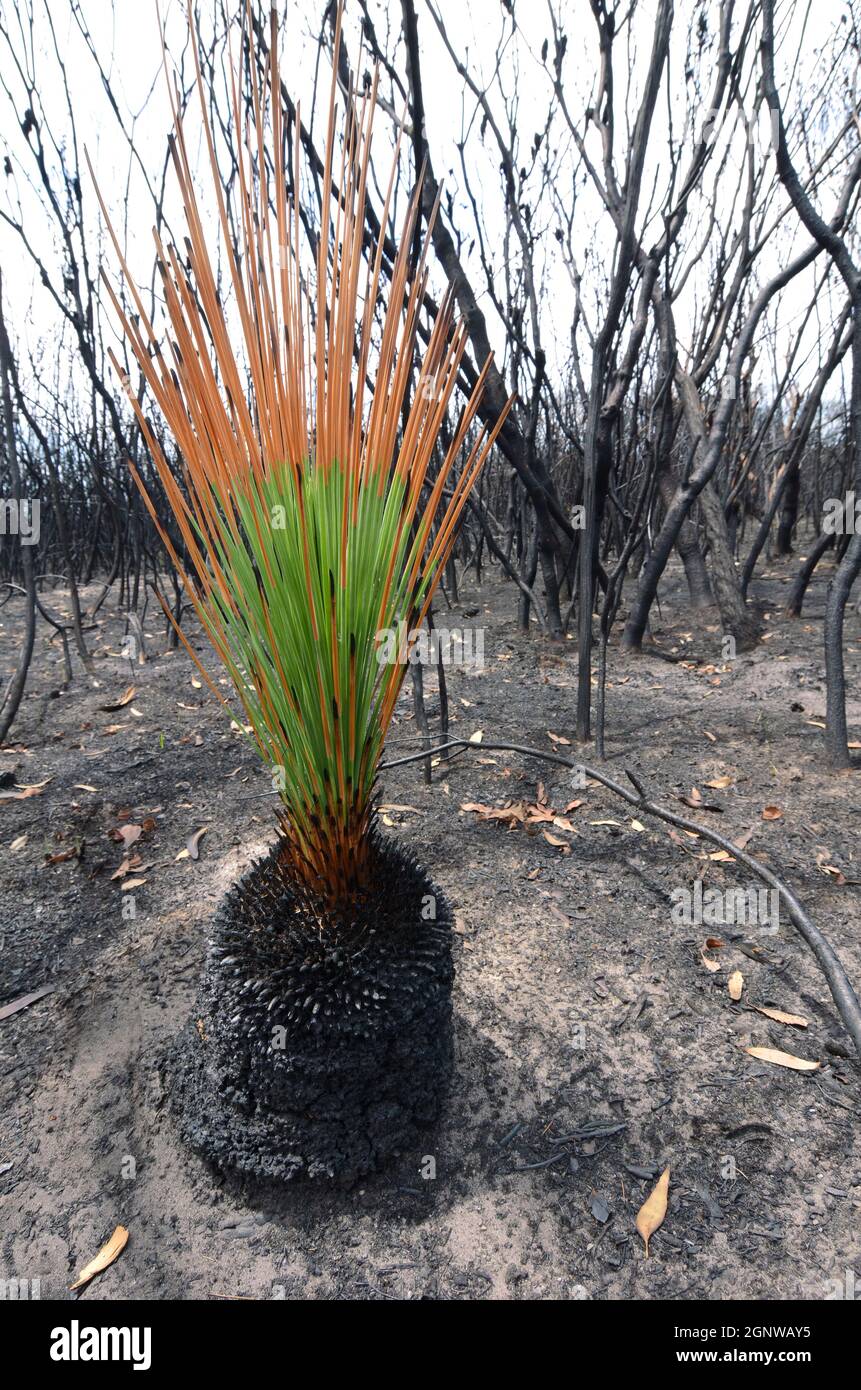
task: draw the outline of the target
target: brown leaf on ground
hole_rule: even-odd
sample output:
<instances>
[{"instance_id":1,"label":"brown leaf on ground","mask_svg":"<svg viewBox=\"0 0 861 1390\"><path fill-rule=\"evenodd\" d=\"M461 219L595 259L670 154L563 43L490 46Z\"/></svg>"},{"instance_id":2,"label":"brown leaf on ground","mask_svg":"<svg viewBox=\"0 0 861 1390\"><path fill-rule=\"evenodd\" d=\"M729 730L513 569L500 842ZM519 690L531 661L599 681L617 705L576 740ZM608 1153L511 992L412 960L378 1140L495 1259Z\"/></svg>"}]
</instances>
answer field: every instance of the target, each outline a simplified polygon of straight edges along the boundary
<instances>
[{"instance_id":1,"label":"brown leaf on ground","mask_svg":"<svg viewBox=\"0 0 861 1390\"><path fill-rule=\"evenodd\" d=\"M636 1229L644 1240L646 1258L648 1258L650 1237L657 1231L664 1221L667 1212L670 1168L666 1167L656 1185L636 1216Z\"/></svg>"},{"instance_id":2,"label":"brown leaf on ground","mask_svg":"<svg viewBox=\"0 0 861 1390\"><path fill-rule=\"evenodd\" d=\"M787 1068L804 1072L814 1071L822 1067L820 1062L801 1058L779 1050L763 1047L748 1047L742 1049L756 1059Z\"/></svg>"},{"instance_id":3,"label":"brown leaf on ground","mask_svg":"<svg viewBox=\"0 0 861 1390\"><path fill-rule=\"evenodd\" d=\"M783 811L778 805L766 805L762 810L761 815L763 820L770 821L781 819L783 816Z\"/></svg>"},{"instance_id":4,"label":"brown leaf on ground","mask_svg":"<svg viewBox=\"0 0 861 1390\"><path fill-rule=\"evenodd\" d=\"M68 849L44 856L46 866L54 865L66 862L80 856L82 845L74 845Z\"/></svg>"},{"instance_id":5,"label":"brown leaf on ground","mask_svg":"<svg viewBox=\"0 0 861 1390\"><path fill-rule=\"evenodd\" d=\"M572 851L568 842L557 836L552 835L548 830L542 832L546 841L550 844L555 847L561 848L564 854L568 854Z\"/></svg>"},{"instance_id":6,"label":"brown leaf on ground","mask_svg":"<svg viewBox=\"0 0 861 1390\"><path fill-rule=\"evenodd\" d=\"M109 832L109 837L113 840L122 844L126 850L139 839L143 832L143 826L130 823L119 826Z\"/></svg>"},{"instance_id":7,"label":"brown leaf on ground","mask_svg":"<svg viewBox=\"0 0 861 1390\"><path fill-rule=\"evenodd\" d=\"M766 1006L755 1006L754 1007L756 1011L778 1022L791 1026L802 1028L808 1028L808 1020L802 1016L797 1015L785 1012L779 1009Z\"/></svg>"},{"instance_id":8,"label":"brown leaf on ground","mask_svg":"<svg viewBox=\"0 0 861 1390\"><path fill-rule=\"evenodd\" d=\"M16 791L0 791L0 801L14 801L28 799L35 796L41 795L43 788L53 779L47 778L42 783L30 785L16 784Z\"/></svg>"},{"instance_id":9,"label":"brown leaf on ground","mask_svg":"<svg viewBox=\"0 0 861 1390\"><path fill-rule=\"evenodd\" d=\"M731 998L735 1003L741 999L744 987L744 978L741 970L734 970L730 976L727 983L728 990Z\"/></svg>"},{"instance_id":10,"label":"brown leaf on ground","mask_svg":"<svg viewBox=\"0 0 861 1390\"><path fill-rule=\"evenodd\" d=\"M118 1225L110 1238L102 1247L96 1256L81 1271L76 1282L69 1286L72 1292L86 1284L96 1275L106 1269L114 1262L125 1247L129 1237L129 1232L124 1226Z\"/></svg>"},{"instance_id":11,"label":"brown leaf on ground","mask_svg":"<svg viewBox=\"0 0 861 1390\"><path fill-rule=\"evenodd\" d=\"M115 700L102 705L101 709L106 712L110 712L118 710L131 703L136 694L136 686L130 685L123 693L122 695Z\"/></svg>"}]
</instances>

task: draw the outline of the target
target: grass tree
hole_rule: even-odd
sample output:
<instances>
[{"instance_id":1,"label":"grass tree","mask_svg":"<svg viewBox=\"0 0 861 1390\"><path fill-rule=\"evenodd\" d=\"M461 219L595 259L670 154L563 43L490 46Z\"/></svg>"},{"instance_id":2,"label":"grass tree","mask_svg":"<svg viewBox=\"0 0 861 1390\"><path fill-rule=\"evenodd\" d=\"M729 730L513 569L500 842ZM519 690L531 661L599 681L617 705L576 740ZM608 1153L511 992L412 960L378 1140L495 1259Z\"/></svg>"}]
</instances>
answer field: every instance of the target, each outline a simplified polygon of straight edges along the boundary
<instances>
[{"instance_id":1,"label":"grass tree","mask_svg":"<svg viewBox=\"0 0 861 1390\"><path fill-rule=\"evenodd\" d=\"M259 90L253 64L248 66L254 121L245 121L238 102L242 73L233 81L233 128L246 134L236 150L238 195L232 223L219 173L200 66L196 69L205 140L233 300L220 292L178 108L171 148L189 230L183 253L155 238L169 327L169 346L151 321L123 261L135 313L126 313L109 285L108 290L151 393L183 459L182 477L177 479L144 406L129 394L192 563L189 576L136 473L153 517L183 576L200 621L232 681L261 756L272 767L282 803L283 853L294 873L334 905L367 885L376 767L405 673L404 660L387 662L377 635L403 622L413 632L421 625L456 538L459 517L498 430L473 429L488 367L475 385L437 472L432 475L441 424L450 406L467 337L455 319L451 293L445 294L417 368L417 333L428 285L427 249L412 263L421 188L408 203L394 264L383 271L383 238L365 255L366 199L377 82L358 101L351 98L341 127L333 80L314 286L303 275L300 241L300 135L294 122L289 149L284 132L274 20L267 91ZM398 173L396 148L381 223L387 227Z\"/></svg>"},{"instance_id":2,"label":"grass tree","mask_svg":"<svg viewBox=\"0 0 861 1390\"><path fill-rule=\"evenodd\" d=\"M427 300L429 267L419 241L420 186L407 205L393 263L384 266L383 234L369 242L366 215L377 76L363 94L347 93L342 115L333 74L314 266L302 247L300 121L285 130L273 14L265 82L258 81L252 33L231 83L236 169L232 206L219 172L196 36L192 49L221 250L228 270L229 295L219 283L182 117L174 100L171 152L188 225L183 250L156 239L168 334L151 321L112 232L133 307L126 311L110 284L107 292L183 465L177 477L146 407L129 393L189 558L188 573L138 474L134 474L191 597L198 618L232 683L246 723L280 795L280 834L271 854L233 891L217 917L198 1008L203 1024L182 1040L177 1078L187 1136L221 1166L269 1176L368 1169L421 1118L431 1118L450 1059L450 922L446 906L423 915L420 904L438 899L415 861L381 838L375 825L374 790L380 756L407 666L380 634L420 628L455 542L460 516L499 429L478 428L476 415L490 363L486 364L443 452L438 438L457 383L467 335L446 292L418 353L418 328ZM380 225L391 226L401 153L397 138ZM211 691L237 712L201 664Z\"/></svg>"}]
</instances>

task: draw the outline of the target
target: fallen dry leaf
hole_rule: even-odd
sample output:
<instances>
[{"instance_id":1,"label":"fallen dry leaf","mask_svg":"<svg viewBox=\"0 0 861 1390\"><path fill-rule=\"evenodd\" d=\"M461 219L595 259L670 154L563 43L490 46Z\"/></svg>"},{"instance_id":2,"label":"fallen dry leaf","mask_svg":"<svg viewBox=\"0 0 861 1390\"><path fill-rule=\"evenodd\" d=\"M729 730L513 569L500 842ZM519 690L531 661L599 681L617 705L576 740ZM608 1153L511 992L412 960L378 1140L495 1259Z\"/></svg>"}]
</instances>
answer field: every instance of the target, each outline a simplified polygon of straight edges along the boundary
<instances>
[{"instance_id":1,"label":"fallen dry leaf","mask_svg":"<svg viewBox=\"0 0 861 1390\"><path fill-rule=\"evenodd\" d=\"M43 788L53 779L47 778L42 783L30 785L16 784L16 791L0 791L0 801L24 800L36 796L41 795Z\"/></svg>"},{"instance_id":2,"label":"fallen dry leaf","mask_svg":"<svg viewBox=\"0 0 861 1390\"><path fill-rule=\"evenodd\" d=\"M121 888L124 893L134 889L145 885L148 882L146 878L139 877L137 878L128 879L122 882Z\"/></svg>"},{"instance_id":3,"label":"fallen dry leaf","mask_svg":"<svg viewBox=\"0 0 861 1390\"><path fill-rule=\"evenodd\" d=\"M186 846L189 856L193 860L199 859L199 847L200 841L207 832L208 827L205 826L200 828L188 838Z\"/></svg>"},{"instance_id":4,"label":"fallen dry leaf","mask_svg":"<svg viewBox=\"0 0 861 1390\"><path fill-rule=\"evenodd\" d=\"M10 845L10 849L12 852L16 852L24 847L27 842L27 833L20 835L13 840Z\"/></svg>"},{"instance_id":5,"label":"fallen dry leaf","mask_svg":"<svg viewBox=\"0 0 861 1390\"><path fill-rule=\"evenodd\" d=\"M732 785L733 778L728 775L723 775L705 782L704 785L712 789L724 789Z\"/></svg>"},{"instance_id":6,"label":"fallen dry leaf","mask_svg":"<svg viewBox=\"0 0 861 1390\"><path fill-rule=\"evenodd\" d=\"M646 828L638 819L632 819L630 822L631 828L638 833L645 832Z\"/></svg>"},{"instance_id":7,"label":"fallen dry leaf","mask_svg":"<svg viewBox=\"0 0 861 1390\"><path fill-rule=\"evenodd\" d=\"M568 842L557 836L552 835L549 831L545 830L542 832L547 842L553 846L561 848L566 852L570 852L570 846Z\"/></svg>"},{"instance_id":8,"label":"fallen dry leaf","mask_svg":"<svg viewBox=\"0 0 861 1390\"><path fill-rule=\"evenodd\" d=\"M721 969L720 962L711 958L706 956L702 950L701 952L701 959L703 964L710 972L714 973Z\"/></svg>"},{"instance_id":9,"label":"fallen dry leaf","mask_svg":"<svg viewBox=\"0 0 861 1390\"><path fill-rule=\"evenodd\" d=\"M755 1010L774 1020L784 1024L801 1028L808 1028L808 1020L802 1016L797 1015L785 1012L779 1009L766 1006L754 1006Z\"/></svg>"},{"instance_id":10,"label":"fallen dry leaf","mask_svg":"<svg viewBox=\"0 0 861 1390\"><path fill-rule=\"evenodd\" d=\"M716 862L735 862L733 856L726 851L721 849L710 853L708 856L709 860Z\"/></svg>"},{"instance_id":11,"label":"fallen dry leaf","mask_svg":"<svg viewBox=\"0 0 861 1390\"><path fill-rule=\"evenodd\" d=\"M483 737L483 730L477 730L472 734L470 735L469 742L472 744L481 744Z\"/></svg>"},{"instance_id":12,"label":"fallen dry leaf","mask_svg":"<svg viewBox=\"0 0 861 1390\"><path fill-rule=\"evenodd\" d=\"M136 694L136 687L131 684L118 699L107 703L100 707L106 712L110 712L115 711L131 703Z\"/></svg>"},{"instance_id":13,"label":"fallen dry leaf","mask_svg":"<svg viewBox=\"0 0 861 1390\"><path fill-rule=\"evenodd\" d=\"M570 746L570 740L563 736L558 735L548 730L547 733L549 739L555 744L565 746Z\"/></svg>"},{"instance_id":14,"label":"fallen dry leaf","mask_svg":"<svg viewBox=\"0 0 861 1390\"><path fill-rule=\"evenodd\" d=\"M838 866L825 862L827 855L817 855L817 865L822 873L833 878L835 882L838 886L845 886L848 881L842 870Z\"/></svg>"},{"instance_id":15,"label":"fallen dry leaf","mask_svg":"<svg viewBox=\"0 0 861 1390\"><path fill-rule=\"evenodd\" d=\"M725 944L722 939L715 937L708 937L706 940L705 945L707 949L717 949L722 948Z\"/></svg>"},{"instance_id":16,"label":"fallen dry leaf","mask_svg":"<svg viewBox=\"0 0 861 1390\"><path fill-rule=\"evenodd\" d=\"M741 998L744 986L744 978L741 970L734 970L729 978L727 985L730 996L733 1001L738 1002Z\"/></svg>"},{"instance_id":17,"label":"fallen dry leaf","mask_svg":"<svg viewBox=\"0 0 861 1390\"><path fill-rule=\"evenodd\" d=\"M139 839L143 832L143 826L130 823L117 827L109 832L109 837L116 842L121 842L124 848L127 849Z\"/></svg>"},{"instance_id":18,"label":"fallen dry leaf","mask_svg":"<svg viewBox=\"0 0 861 1390\"><path fill-rule=\"evenodd\" d=\"M776 1049L750 1046L742 1049L753 1057L772 1064L799 1071L807 1072L819 1069L822 1064L818 1061L810 1061Z\"/></svg>"},{"instance_id":19,"label":"fallen dry leaf","mask_svg":"<svg viewBox=\"0 0 861 1390\"><path fill-rule=\"evenodd\" d=\"M94 1259L87 1264L81 1271L75 1283L70 1286L70 1291L74 1291L89 1282L93 1277L107 1268L114 1262L125 1247L129 1237L129 1232L124 1226L118 1225L110 1238L102 1247Z\"/></svg>"},{"instance_id":20,"label":"fallen dry leaf","mask_svg":"<svg viewBox=\"0 0 861 1390\"><path fill-rule=\"evenodd\" d=\"M75 845L70 848L51 854L45 856L45 865L53 865L66 862L80 856L80 845Z\"/></svg>"},{"instance_id":21,"label":"fallen dry leaf","mask_svg":"<svg viewBox=\"0 0 861 1390\"><path fill-rule=\"evenodd\" d=\"M667 1212L670 1169L668 1166L661 1175L655 1187L639 1210L636 1219L636 1229L644 1240L646 1258L648 1258L650 1238L663 1222Z\"/></svg>"},{"instance_id":22,"label":"fallen dry leaf","mask_svg":"<svg viewBox=\"0 0 861 1390\"><path fill-rule=\"evenodd\" d=\"M93 786L88 784L74 784L73 789L79 790L83 790L90 793L96 793L98 789Z\"/></svg>"},{"instance_id":23,"label":"fallen dry leaf","mask_svg":"<svg viewBox=\"0 0 861 1390\"><path fill-rule=\"evenodd\" d=\"M782 818L783 812L779 806L775 805L767 805L762 810L761 814L763 820L772 821Z\"/></svg>"},{"instance_id":24,"label":"fallen dry leaf","mask_svg":"<svg viewBox=\"0 0 861 1390\"><path fill-rule=\"evenodd\" d=\"M16 999L0 1008L0 1020L7 1018L36 1002L44 996L53 992L55 986L49 985L40 988Z\"/></svg>"}]
</instances>

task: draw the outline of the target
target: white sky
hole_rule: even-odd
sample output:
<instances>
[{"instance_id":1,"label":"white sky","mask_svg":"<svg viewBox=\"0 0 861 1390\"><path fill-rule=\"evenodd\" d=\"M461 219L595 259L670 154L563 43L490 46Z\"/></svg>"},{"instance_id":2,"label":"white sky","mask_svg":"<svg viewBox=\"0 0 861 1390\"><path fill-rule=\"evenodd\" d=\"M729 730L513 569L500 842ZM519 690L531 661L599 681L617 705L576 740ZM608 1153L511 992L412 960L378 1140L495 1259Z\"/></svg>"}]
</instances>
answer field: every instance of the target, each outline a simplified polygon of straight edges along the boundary
<instances>
[{"instance_id":1,"label":"white sky","mask_svg":"<svg viewBox=\"0 0 861 1390\"><path fill-rule=\"evenodd\" d=\"M118 229L126 228L130 261L142 285L150 283L153 209L71 11L71 0L25 1L34 11L36 86L43 109L59 140L69 137L65 100L52 45L48 13L66 66L80 154L87 146ZM485 291L478 249L466 252L475 229L456 148L463 129L469 129L468 161L499 291L504 290L504 203L493 135L478 139L475 103L454 71L423 0L418 2L428 134L436 171L455 196L455 224L463 235L467 267L487 313L494 346L502 352L505 339ZM505 120L501 90L516 104L520 146L518 165L526 162L535 131L543 127L553 96L539 53L545 37L553 45L547 0L517 0L517 37L499 0L436 0L455 49L472 73L490 78L499 52L499 88L491 94L496 118ZM170 123L154 0L78 0L139 156L157 186ZM574 174L570 138L557 114L551 137L559 200L566 208L575 197L573 252L583 279L584 306L593 324L616 238L581 168ZM74 356L68 331L58 352L56 311L13 232L0 223L0 248L8 313L24 364L31 349L62 378ZM542 290L541 329L552 371L567 375L573 296L561 249L554 236L559 211L550 200L536 201L537 173L525 185L539 234L535 269ZM17 125L26 104L6 46L0 41L0 72L15 96L15 114L0 92L0 142L13 159L15 174L2 180L0 206L16 209L19 197L28 235L54 275L58 264L58 237L26 183L34 172ZM831 37L851 8L847 0L783 5L788 29L787 52L802 51L791 83L783 71L782 90L789 118L804 88L829 61ZM677 0L670 69L659 99L650 159L643 185L643 206L666 186L669 124L678 138L684 121L686 21L700 8L692 0ZM323 0L278 0L284 23L281 52L282 73L307 118L312 97ZM598 46L588 0L551 0L569 41L563 70L568 108L581 129L595 79ZM626 53L634 73L627 119L633 124L643 63L651 46L656 0L640 0L634 23L617 42L616 95L619 151L625 148ZM685 240L693 266L676 313L683 352L691 320L707 292L710 249L704 239L712 179L707 173L703 196L692 205ZM825 263L821 259L803 282L782 297L773 347L763 340L757 369L771 377L770 351L781 367L809 298L808 287ZM824 298L802 341L800 385L815 374L819 338L828 349L827 326L843 302L840 293ZM761 260L764 279L807 241L792 213ZM186 30L181 0L165 0L162 9L170 51L179 55ZM398 31L400 0L373 0L370 6L381 43ZM831 74L832 126L846 108L839 69ZM725 178L714 201L723 217L730 211L735 179ZM98 225L94 196L84 167L81 182L93 236ZM356 4L347 0L351 61L357 66ZM15 0L1 0L5 25L16 33ZM377 121L381 168L385 168L388 122ZM329 67L325 58L319 66L320 97L328 91ZM182 231L175 197L167 201L172 227ZM766 129L761 130L757 159L768 158ZM587 136L590 155L600 160L595 130ZM589 352L581 336L582 371L588 379ZM736 135L732 160L743 158L743 141ZM718 7L714 0L705 7L713 29ZM812 132L815 149L825 144L826 132ZM712 71L706 61L702 84L709 91ZM775 210L787 202L778 189L773 190ZM833 188L820 206L830 216ZM126 186L130 188L127 224L123 212ZM746 72L757 63L754 43ZM403 46L395 57L403 76ZM739 0L740 19L748 6Z\"/></svg>"}]
</instances>

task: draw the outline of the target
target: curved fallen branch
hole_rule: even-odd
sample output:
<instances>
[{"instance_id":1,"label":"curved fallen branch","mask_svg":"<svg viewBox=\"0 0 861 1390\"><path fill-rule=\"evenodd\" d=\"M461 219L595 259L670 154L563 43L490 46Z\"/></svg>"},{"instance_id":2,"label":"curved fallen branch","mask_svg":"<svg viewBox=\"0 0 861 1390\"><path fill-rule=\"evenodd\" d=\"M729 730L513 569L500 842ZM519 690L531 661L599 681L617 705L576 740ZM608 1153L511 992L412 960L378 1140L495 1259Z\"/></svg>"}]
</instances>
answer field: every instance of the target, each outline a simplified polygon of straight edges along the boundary
<instances>
[{"instance_id":1,"label":"curved fallen branch","mask_svg":"<svg viewBox=\"0 0 861 1390\"><path fill-rule=\"evenodd\" d=\"M585 775L619 796L640 813L663 821L675 827L694 833L724 850L778 892L795 927L811 949L826 979L839 1014L861 1060L861 1004L839 958L830 943L812 922L795 894L776 874L730 840L700 823L666 809L649 800L641 781L631 770L625 771L634 788L633 792L602 772L562 754L510 743L490 742L472 743L466 740L455 739L420 753L380 763L381 770L412 762L449 749L510 752L557 764L570 769L582 768Z\"/></svg>"}]
</instances>

